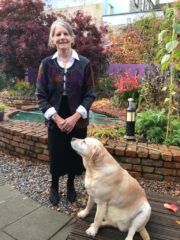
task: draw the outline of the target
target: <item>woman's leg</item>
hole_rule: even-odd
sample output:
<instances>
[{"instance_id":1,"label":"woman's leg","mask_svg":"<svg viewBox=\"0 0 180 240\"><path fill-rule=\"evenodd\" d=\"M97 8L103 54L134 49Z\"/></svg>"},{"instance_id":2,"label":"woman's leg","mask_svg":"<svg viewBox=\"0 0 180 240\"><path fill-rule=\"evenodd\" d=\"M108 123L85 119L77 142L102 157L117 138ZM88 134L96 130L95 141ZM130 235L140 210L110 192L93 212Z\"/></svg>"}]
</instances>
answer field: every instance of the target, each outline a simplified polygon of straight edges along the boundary
<instances>
[{"instance_id":1,"label":"woman's leg","mask_svg":"<svg viewBox=\"0 0 180 240\"><path fill-rule=\"evenodd\" d=\"M50 191L50 195L49 199L52 205L56 206L59 202L59 176L53 175L52 173L52 181Z\"/></svg>"},{"instance_id":2,"label":"woman's leg","mask_svg":"<svg viewBox=\"0 0 180 240\"><path fill-rule=\"evenodd\" d=\"M59 176L53 175L52 174L52 179L51 188L53 188L57 190L58 190L59 186Z\"/></svg>"},{"instance_id":3,"label":"woman's leg","mask_svg":"<svg viewBox=\"0 0 180 240\"><path fill-rule=\"evenodd\" d=\"M72 203L76 200L76 192L74 187L74 183L75 175L73 174L68 174L67 187L67 200Z\"/></svg>"},{"instance_id":4,"label":"woman's leg","mask_svg":"<svg viewBox=\"0 0 180 240\"><path fill-rule=\"evenodd\" d=\"M65 158L66 160L65 148L66 150L65 140L66 140L64 136L59 130L56 126L52 129L48 129L48 145L50 164L50 171L52 178L52 180L50 190L50 195L49 199L53 206L57 205L59 202L59 176L63 176L67 172ZM57 144L59 144L59 147L57 147Z\"/></svg>"}]
</instances>

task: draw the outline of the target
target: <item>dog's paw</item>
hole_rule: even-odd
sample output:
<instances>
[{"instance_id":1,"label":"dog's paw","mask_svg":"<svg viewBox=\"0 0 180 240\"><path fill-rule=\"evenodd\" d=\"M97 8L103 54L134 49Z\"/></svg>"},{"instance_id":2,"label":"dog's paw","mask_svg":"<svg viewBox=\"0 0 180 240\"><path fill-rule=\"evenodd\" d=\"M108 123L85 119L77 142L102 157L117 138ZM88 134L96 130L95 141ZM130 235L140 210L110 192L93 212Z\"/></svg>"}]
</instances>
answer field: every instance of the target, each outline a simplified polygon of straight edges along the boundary
<instances>
[{"instance_id":1,"label":"dog's paw","mask_svg":"<svg viewBox=\"0 0 180 240\"><path fill-rule=\"evenodd\" d=\"M133 237L126 237L126 239L124 240L133 240Z\"/></svg>"},{"instance_id":2,"label":"dog's paw","mask_svg":"<svg viewBox=\"0 0 180 240\"><path fill-rule=\"evenodd\" d=\"M83 210L82 210L79 212L78 212L77 216L80 218L84 218L90 213L85 209Z\"/></svg>"},{"instance_id":3,"label":"dog's paw","mask_svg":"<svg viewBox=\"0 0 180 240\"><path fill-rule=\"evenodd\" d=\"M97 235L98 228L93 225L95 224L91 224L91 226L86 230L86 234L90 236L95 237L96 233Z\"/></svg>"}]
</instances>

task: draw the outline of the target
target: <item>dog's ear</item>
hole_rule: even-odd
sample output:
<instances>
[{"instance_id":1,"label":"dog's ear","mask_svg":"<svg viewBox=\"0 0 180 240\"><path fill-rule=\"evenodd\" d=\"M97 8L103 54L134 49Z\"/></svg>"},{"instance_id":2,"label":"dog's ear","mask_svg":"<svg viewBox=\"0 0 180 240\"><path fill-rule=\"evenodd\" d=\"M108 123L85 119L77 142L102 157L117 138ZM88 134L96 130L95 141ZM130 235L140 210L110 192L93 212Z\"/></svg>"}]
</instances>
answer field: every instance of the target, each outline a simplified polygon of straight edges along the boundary
<instances>
[{"instance_id":1,"label":"dog's ear","mask_svg":"<svg viewBox=\"0 0 180 240\"><path fill-rule=\"evenodd\" d=\"M95 146L93 150L91 158L91 162L93 165L97 165L97 164L102 158L102 146L98 144L98 145Z\"/></svg>"}]
</instances>

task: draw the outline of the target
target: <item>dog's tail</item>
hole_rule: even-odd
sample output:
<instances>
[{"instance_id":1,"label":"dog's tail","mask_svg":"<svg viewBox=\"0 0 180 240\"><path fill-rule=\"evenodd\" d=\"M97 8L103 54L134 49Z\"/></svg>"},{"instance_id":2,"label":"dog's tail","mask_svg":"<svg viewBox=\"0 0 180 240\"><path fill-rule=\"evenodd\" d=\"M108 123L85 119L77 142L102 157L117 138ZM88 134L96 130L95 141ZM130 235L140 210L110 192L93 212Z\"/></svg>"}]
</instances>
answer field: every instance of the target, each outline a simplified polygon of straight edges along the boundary
<instances>
[{"instance_id":1,"label":"dog's tail","mask_svg":"<svg viewBox=\"0 0 180 240\"><path fill-rule=\"evenodd\" d=\"M145 227L139 232L141 237L142 237L143 240L150 240L150 237Z\"/></svg>"}]
</instances>

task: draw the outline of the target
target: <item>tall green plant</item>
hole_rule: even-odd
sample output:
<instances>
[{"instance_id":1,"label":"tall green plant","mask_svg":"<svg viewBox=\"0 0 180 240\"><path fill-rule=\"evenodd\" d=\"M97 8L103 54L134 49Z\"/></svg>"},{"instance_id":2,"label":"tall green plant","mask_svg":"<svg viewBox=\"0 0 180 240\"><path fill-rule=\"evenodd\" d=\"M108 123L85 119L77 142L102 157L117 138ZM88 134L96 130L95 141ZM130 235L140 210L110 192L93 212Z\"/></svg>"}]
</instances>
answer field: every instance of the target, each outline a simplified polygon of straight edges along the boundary
<instances>
[{"instance_id":1,"label":"tall green plant","mask_svg":"<svg viewBox=\"0 0 180 240\"><path fill-rule=\"evenodd\" d=\"M163 109L161 112L153 110L152 111L151 109L146 111L138 113L137 115L136 126L136 131L140 138L148 140L149 142L156 143L164 143L168 145L171 145L180 146L180 120L174 117L172 119L172 134L166 139L165 140L166 134L166 129L168 118Z\"/></svg>"},{"instance_id":2,"label":"tall green plant","mask_svg":"<svg viewBox=\"0 0 180 240\"><path fill-rule=\"evenodd\" d=\"M154 63L155 61L155 57L158 50L158 43L157 45L158 40L157 38L158 34L161 30L161 25L162 19L159 17L153 12L152 15L151 15L147 17L143 17L143 18L136 21L132 24L132 27L136 27L134 28L137 29L140 35L144 50L142 54L143 56L144 62L149 63Z\"/></svg>"},{"instance_id":3,"label":"tall green plant","mask_svg":"<svg viewBox=\"0 0 180 240\"><path fill-rule=\"evenodd\" d=\"M173 9L173 7L166 6L164 10L164 21L165 23L169 22L172 24L164 24L168 27L164 29L163 29L158 36L158 41L160 49L158 53L158 55L161 60L161 67L163 71L167 69L169 66L170 72L170 74L168 88L168 96L165 100L168 104L168 117L166 135L166 140L171 134L172 128L171 124L172 120L173 102L173 96L175 93L175 74L176 70L180 70L180 64L178 61L180 58L180 50L178 47L180 43L178 36L179 33L180 35L180 22L176 16L176 15L180 9L180 3L176 3L176 4Z\"/></svg>"}]
</instances>

